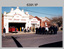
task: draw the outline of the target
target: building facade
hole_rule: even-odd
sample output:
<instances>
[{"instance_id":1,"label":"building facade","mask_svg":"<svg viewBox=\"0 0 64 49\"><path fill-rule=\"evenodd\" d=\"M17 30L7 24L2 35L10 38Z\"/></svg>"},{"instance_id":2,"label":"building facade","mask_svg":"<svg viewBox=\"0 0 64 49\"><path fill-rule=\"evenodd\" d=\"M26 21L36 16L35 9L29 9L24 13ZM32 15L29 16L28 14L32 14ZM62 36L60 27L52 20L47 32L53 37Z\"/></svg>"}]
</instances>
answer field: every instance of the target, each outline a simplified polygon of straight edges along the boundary
<instances>
[{"instance_id":1,"label":"building facade","mask_svg":"<svg viewBox=\"0 0 64 49\"><path fill-rule=\"evenodd\" d=\"M24 10L20 10L18 6L15 10L12 8L11 7L11 11L8 13L4 12L3 16L4 14L4 19L3 17L4 21L3 19L3 24L2 28L4 26L6 29L6 33L9 33L9 27L11 26L18 27L18 29L21 27L23 27L27 29L28 26L29 28L35 26L35 28L38 27L40 27L40 21L36 18L32 17L31 19L30 16L28 13L29 12L24 12Z\"/></svg>"},{"instance_id":2,"label":"building facade","mask_svg":"<svg viewBox=\"0 0 64 49\"><path fill-rule=\"evenodd\" d=\"M39 17L35 16L35 18L37 18L40 22L40 26L43 27L49 27L51 22L51 20L49 18L45 17Z\"/></svg>"}]
</instances>

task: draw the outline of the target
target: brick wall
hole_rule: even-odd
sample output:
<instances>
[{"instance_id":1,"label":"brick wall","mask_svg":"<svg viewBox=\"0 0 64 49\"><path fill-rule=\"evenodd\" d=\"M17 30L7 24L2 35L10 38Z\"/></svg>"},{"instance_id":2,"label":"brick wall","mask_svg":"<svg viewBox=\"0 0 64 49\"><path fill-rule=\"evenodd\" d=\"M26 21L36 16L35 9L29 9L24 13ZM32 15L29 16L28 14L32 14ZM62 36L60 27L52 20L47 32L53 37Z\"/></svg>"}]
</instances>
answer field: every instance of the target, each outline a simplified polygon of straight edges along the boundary
<instances>
[{"instance_id":1,"label":"brick wall","mask_svg":"<svg viewBox=\"0 0 64 49\"><path fill-rule=\"evenodd\" d=\"M44 21L47 22L48 28L50 25L51 21L46 21L48 20ZM46 27L46 26L45 25L45 27Z\"/></svg>"},{"instance_id":2,"label":"brick wall","mask_svg":"<svg viewBox=\"0 0 64 49\"><path fill-rule=\"evenodd\" d=\"M4 15L2 13L2 32L3 34L3 30L4 20Z\"/></svg>"},{"instance_id":3,"label":"brick wall","mask_svg":"<svg viewBox=\"0 0 64 49\"><path fill-rule=\"evenodd\" d=\"M43 21L41 21L41 27L45 27L45 22Z\"/></svg>"},{"instance_id":4,"label":"brick wall","mask_svg":"<svg viewBox=\"0 0 64 49\"><path fill-rule=\"evenodd\" d=\"M46 27L45 24L45 22L47 22L48 28L51 22L46 20L46 21L42 21L41 19L36 16L34 17L37 18L40 22L40 26L42 27Z\"/></svg>"},{"instance_id":5,"label":"brick wall","mask_svg":"<svg viewBox=\"0 0 64 49\"><path fill-rule=\"evenodd\" d=\"M41 25L41 19L36 16L34 17L37 18L40 22L40 27Z\"/></svg>"}]
</instances>

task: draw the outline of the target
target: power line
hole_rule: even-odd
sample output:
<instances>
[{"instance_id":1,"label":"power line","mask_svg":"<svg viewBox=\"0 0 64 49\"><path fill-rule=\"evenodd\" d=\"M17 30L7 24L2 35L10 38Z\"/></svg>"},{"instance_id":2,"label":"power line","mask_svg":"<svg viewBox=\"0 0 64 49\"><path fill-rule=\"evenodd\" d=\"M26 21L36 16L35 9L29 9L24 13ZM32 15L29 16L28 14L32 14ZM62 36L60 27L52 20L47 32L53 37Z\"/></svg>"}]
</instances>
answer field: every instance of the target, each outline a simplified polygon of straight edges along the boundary
<instances>
[{"instance_id":1,"label":"power line","mask_svg":"<svg viewBox=\"0 0 64 49\"><path fill-rule=\"evenodd\" d=\"M59 16L57 15L56 15L44 13L33 11L25 9L24 10L36 13L48 15L55 16Z\"/></svg>"}]
</instances>

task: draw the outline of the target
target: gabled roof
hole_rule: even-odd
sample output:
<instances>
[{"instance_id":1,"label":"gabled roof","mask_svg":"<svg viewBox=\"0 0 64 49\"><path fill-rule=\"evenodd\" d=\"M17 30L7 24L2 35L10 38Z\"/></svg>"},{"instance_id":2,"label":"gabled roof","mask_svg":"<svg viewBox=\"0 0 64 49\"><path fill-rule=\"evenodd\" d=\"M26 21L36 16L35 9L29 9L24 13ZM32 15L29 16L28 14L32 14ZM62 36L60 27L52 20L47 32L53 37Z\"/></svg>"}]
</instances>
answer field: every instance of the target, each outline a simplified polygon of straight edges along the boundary
<instances>
[{"instance_id":1,"label":"gabled roof","mask_svg":"<svg viewBox=\"0 0 64 49\"><path fill-rule=\"evenodd\" d=\"M47 21L45 20L50 21L48 18L44 17L38 17L43 21Z\"/></svg>"},{"instance_id":2,"label":"gabled roof","mask_svg":"<svg viewBox=\"0 0 64 49\"><path fill-rule=\"evenodd\" d=\"M42 20L38 17L36 15L35 18L36 18L40 21Z\"/></svg>"},{"instance_id":3,"label":"gabled roof","mask_svg":"<svg viewBox=\"0 0 64 49\"><path fill-rule=\"evenodd\" d=\"M41 21L42 20L43 21L47 21L45 20L50 21L50 19L46 17L38 17L36 16L34 17Z\"/></svg>"},{"instance_id":4,"label":"gabled roof","mask_svg":"<svg viewBox=\"0 0 64 49\"><path fill-rule=\"evenodd\" d=\"M31 15L30 16L29 14L29 19L31 19L35 17Z\"/></svg>"}]
</instances>

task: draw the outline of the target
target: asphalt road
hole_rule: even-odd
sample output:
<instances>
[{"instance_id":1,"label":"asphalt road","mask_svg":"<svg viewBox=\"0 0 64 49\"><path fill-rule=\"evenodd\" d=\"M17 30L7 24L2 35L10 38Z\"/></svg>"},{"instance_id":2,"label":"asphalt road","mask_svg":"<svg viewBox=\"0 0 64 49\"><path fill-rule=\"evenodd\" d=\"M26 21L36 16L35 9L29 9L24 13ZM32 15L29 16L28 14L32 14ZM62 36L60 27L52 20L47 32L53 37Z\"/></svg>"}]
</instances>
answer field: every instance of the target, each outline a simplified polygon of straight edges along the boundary
<instances>
[{"instance_id":1,"label":"asphalt road","mask_svg":"<svg viewBox=\"0 0 64 49\"><path fill-rule=\"evenodd\" d=\"M47 43L52 43L60 41L62 41L62 32L60 31L59 30L58 34L54 35L53 34L51 35L47 34L49 35L43 35L33 34L35 33L31 34L30 33L28 34L21 34L15 35L11 35L4 37L2 37L2 47L39 47L40 45L49 44Z\"/></svg>"}]
</instances>

